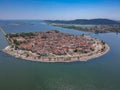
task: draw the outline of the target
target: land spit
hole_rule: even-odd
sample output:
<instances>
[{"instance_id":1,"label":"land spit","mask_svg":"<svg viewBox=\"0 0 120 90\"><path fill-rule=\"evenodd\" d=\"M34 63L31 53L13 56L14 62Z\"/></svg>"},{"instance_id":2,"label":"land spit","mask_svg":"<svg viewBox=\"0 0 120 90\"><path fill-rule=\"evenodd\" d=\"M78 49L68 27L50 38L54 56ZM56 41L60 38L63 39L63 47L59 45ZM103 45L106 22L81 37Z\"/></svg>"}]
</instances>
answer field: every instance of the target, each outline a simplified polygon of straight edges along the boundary
<instances>
[{"instance_id":1,"label":"land spit","mask_svg":"<svg viewBox=\"0 0 120 90\"><path fill-rule=\"evenodd\" d=\"M17 58L19 58L27 60L45 62L65 62L82 61L87 61L93 58L96 58L101 56L107 53L110 49L110 48L108 45L108 44L101 40L84 35L80 35L80 36L73 35L62 33L56 30L50 30L52 31L39 32L21 33L11 34L7 34L6 36L10 44L4 49L3 48L3 52L4 52L16 57Z\"/></svg>"}]
</instances>

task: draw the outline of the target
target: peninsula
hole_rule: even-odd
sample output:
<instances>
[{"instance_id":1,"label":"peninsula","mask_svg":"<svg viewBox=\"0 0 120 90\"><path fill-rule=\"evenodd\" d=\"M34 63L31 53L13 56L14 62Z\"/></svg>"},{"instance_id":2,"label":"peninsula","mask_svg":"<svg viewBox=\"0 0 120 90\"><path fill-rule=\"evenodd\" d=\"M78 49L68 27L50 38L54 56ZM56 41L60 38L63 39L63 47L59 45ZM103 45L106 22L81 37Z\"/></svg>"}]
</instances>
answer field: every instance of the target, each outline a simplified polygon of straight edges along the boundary
<instances>
[{"instance_id":1,"label":"peninsula","mask_svg":"<svg viewBox=\"0 0 120 90\"><path fill-rule=\"evenodd\" d=\"M120 23L119 22L107 19L89 19L91 20L83 19L77 19L75 20L67 20L69 21L61 20L45 20L46 23L50 25L56 26L64 28L75 29L81 31L92 32L97 34L98 33L106 33L111 32L120 33Z\"/></svg>"},{"instance_id":2,"label":"peninsula","mask_svg":"<svg viewBox=\"0 0 120 90\"><path fill-rule=\"evenodd\" d=\"M9 42L9 45L4 49L3 50L4 52L16 57L17 58L21 58L27 60L45 62L66 62L81 61L85 61L89 60L93 58L99 57L103 55L108 52L110 48L109 47L104 41L94 38L84 35L80 35L78 36L65 33L60 32L56 30L52 30L48 31L40 32L20 33L12 34L7 34L6 36Z\"/></svg>"}]
</instances>

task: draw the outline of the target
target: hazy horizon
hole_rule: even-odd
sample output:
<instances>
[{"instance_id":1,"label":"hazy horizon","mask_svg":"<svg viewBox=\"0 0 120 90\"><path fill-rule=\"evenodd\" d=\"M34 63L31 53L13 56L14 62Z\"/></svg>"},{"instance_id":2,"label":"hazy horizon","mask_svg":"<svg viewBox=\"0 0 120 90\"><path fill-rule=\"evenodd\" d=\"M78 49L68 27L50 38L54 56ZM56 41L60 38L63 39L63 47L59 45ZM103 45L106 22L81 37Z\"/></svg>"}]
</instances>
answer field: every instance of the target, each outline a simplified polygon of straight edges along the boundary
<instances>
[{"instance_id":1,"label":"hazy horizon","mask_svg":"<svg viewBox=\"0 0 120 90\"><path fill-rule=\"evenodd\" d=\"M98 18L107 19L116 20L120 20L120 9L119 11L120 5L120 0L0 0L0 9L1 13L0 16L0 20L66 20L83 19L94 19Z\"/></svg>"},{"instance_id":2,"label":"hazy horizon","mask_svg":"<svg viewBox=\"0 0 120 90\"><path fill-rule=\"evenodd\" d=\"M78 18L74 19L0 19L1 21L5 21L9 20L13 21L20 20L20 21L25 20L29 20L27 21L31 20L29 21L33 20L38 21L51 20L63 20L67 21L80 19L90 20L95 19L106 19L116 21L120 21L120 19L115 19L103 18L93 18L89 19L85 18Z\"/></svg>"}]
</instances>

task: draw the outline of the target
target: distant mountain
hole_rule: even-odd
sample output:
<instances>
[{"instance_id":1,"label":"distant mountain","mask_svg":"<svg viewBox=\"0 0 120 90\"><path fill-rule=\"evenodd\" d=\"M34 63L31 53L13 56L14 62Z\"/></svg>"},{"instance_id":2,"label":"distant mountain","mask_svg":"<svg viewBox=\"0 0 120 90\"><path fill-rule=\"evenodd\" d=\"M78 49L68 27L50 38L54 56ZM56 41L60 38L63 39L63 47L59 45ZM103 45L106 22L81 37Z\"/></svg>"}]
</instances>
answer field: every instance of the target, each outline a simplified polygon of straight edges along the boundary
<instances>
[{"instance_id":1,"label":"distant mountain","mask_svg":"<svg viewBox=\"0 0 120 90\"><path fill-rule=\"evenodd\" d=\"M65 24L82 24L83 25L87 24L100 25L98 24L102 25L115 24L120 24L120 22L114 21L115 20L103 19L88 19L90 20L86 19L77 19L75 20L68 20L70 21L64 20L45 20L45 22L52 23Z\"/></svg>"},{"instance_id":2,"label":"distant mountain","mask_svg":"<svg viewBox=\"0 0 120 90\"><path fill-rule=\"evenodd\" d=\"M116 21L120 23L120 20Z\"/></svg>"}]
</instances>

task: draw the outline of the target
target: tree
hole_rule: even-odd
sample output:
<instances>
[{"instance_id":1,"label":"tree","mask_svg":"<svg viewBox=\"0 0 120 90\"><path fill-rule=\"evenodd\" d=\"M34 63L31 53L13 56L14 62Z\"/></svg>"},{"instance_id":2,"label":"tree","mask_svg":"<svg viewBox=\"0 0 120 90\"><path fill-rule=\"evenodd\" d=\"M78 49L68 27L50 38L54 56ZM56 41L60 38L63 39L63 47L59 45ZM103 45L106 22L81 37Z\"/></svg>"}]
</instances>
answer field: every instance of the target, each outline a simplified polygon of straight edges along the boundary
<instances>
[{"instance_id":1,"label":"tree","mask_svg":"<svg viewBox=\"0 0 120 90\"><path fill-rule=\"evenodd\" d=\"M20 44L19 41L18 42L15 38L13 41L15 45L19 45Z\"/></svg>"},{"instance_id":2,"label":"tree","mask_svg":"<svg viewBox=\"0 0 120 90\"><path fill-rule=\"evenodd\" d=\"M79 50L75 49L74 52L77 52Z\"/></svg>"},{"instance_id":3,"label":"tree","mask_svg":"<svg viewBox=\"0 0 120 90\"><path fill-rule=\"evenodd\" d=\"M57 30L53 30L56 32L54 33L59 33L59 31Z\"/></svg>"}]
</instances>

